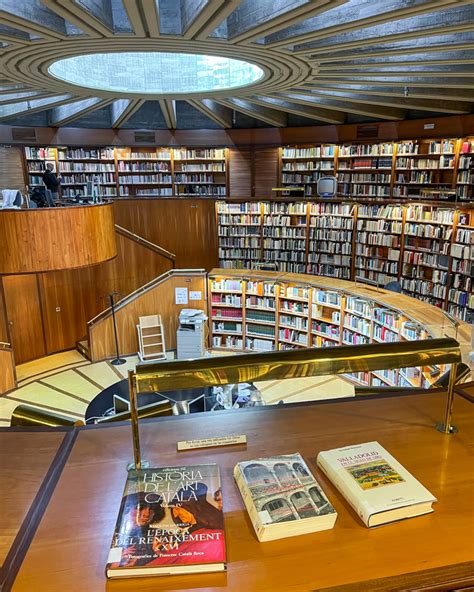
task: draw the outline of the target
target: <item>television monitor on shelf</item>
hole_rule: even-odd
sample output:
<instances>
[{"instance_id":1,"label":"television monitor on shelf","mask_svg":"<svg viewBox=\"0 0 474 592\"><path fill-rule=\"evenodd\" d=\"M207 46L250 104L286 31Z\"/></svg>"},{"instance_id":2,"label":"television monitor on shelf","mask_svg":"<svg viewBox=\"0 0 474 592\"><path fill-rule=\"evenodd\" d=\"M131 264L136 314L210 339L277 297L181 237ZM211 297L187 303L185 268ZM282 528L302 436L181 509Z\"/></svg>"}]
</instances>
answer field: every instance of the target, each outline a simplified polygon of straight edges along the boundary
<instances>
[{"instance_id":1,"label":"television monitor on shelf","mask_svg":"<svg viewBox=\"0 0 474 592\"><path fill-rule=\"evenodd\" d=\"M317 184L317 188L316 188L318 196L323 197L333 197L336 195L337 187L337 180L335 176L323 176L318 179Z\"/></svg>"}]
</instances>

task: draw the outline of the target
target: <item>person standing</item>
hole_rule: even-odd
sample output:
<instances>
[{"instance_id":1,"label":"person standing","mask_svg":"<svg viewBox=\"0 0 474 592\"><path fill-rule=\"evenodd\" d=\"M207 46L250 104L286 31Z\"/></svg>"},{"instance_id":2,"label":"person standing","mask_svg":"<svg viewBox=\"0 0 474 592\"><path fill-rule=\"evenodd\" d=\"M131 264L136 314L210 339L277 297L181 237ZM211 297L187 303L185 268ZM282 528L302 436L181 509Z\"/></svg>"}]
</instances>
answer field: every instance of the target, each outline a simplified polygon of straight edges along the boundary
<instances>
[{"instance_id":1,"label":"person standing","mask_svg":"<svg viewBox=\"0 0 474 592\"><path fill-rule=\"evenodd\" d=\"M42 177L44 185L51 191L52 195L53 202L56 202L59 198L59 189L61 181L61 177L58 177L54 172L54 166L50 163L46 163L46 171L44 172Z\"/></svg>"}]
</instances>

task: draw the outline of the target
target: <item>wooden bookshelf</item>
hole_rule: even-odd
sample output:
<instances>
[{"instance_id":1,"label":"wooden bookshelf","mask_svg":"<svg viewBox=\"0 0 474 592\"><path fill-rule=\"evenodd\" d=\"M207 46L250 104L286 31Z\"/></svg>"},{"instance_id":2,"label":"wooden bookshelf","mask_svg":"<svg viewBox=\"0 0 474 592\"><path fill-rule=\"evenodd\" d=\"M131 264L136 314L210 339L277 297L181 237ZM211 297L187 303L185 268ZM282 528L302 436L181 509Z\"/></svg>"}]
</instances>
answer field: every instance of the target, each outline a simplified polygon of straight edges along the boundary
<instances>
[{"instance_id":1,"label":"wooden bookshelf","mask_svg":"<svg viewBox=\"0 0 474 592\"><path fill-rule=\"evenodd\" d=\"M170 148L134 148L116 149L117 171L117 184L120 197L127 197L131 195L138 197L173 197L172 157Z\"/></svg>"},{"instance_id":2,"label":"wooden bookshelf","mask_svg":"<svg viewBox=\"0 0 474 592\"><path fill-rule=\"evenodd\" d=\"M214 348L242 351L266 351L295 349L309 347L334 347L340 345L351 345L428 339L437 335L431 325L427 327L425 319L430 320L430 307L426 304L427 316L422 319L412 314L413 300L401 295L395 296L405 309L395 307L392 302L394 296L388 297L389 292L382 291L375 297L371 295L368 288L355 288L344 280L328 279L300 274L281 274L269 272L216 269L209 274L209 282L211 330L211 343ZM427 388L447 370L444 366L350 374L346 377L356 384L367 386L405 386Z\"/></svg>"},{"instance_id":3,"label":"wooden bookshelf","mask_svg":"<svg viewBox=\"0 0 474 592\"><path fill-rule=\"evenodd\" d=\"M46 169L46 164L52 164L56 173L58 170L58 157L56 148L48 147L26 147L24 152L25 156L27 179L27 185L32 188L37 187L44 187L43 183L42 176Z\"/></svg>"},{"instance_id":4,"label":"wooden bookshelf","mask_svg":"<svg viewBox=\"0 0 474 592\"><path fill-rule=\"evenodd\" d=\"M337 150L337 146L333 144L324 144L320 145L304 147L290 146L280 148L280 160L281 164L280 187L291 187L298 186L304 188L304 195L307 197L317 197L316 186L319 178L327 175L331 176L335 174Z\"/></svg>"},{"instance_id":5,"label":"wooden bookshelf","mask_svg":"<svg viewBox=\"0 0 474 592\"><path fill-rule=\"evenodd\" d=\"M220 267L251 269L258 263L275 263L281 272L313 274L360 281L380 287L397 280L405 293L450 311L463 320L470 320L473 316L472 280L474 227L474 215L472 211L423 203L406 205L399 203L380 205L345 202L271 202L218 202L216 206L219 240Z\"/></svg>"},{"instance_id":6,"label":"wooden bookshelf","mask_svg":"<svg viewBox=\"0 0 474 592\"><path fill-rule=\"evenodd\" d=\"M152 147L115 148L111 147L93 148L47 148L25 147L25 157L29 186L42 186L42 176L47 162L52 162L56 171L62 175L63 179L61 186L63 197L74 197L85 194L85 187L90 180L99 184L101 195L109 198L120 197L159 198L180 197L220 198L226 197L228 184L227 169L228 150L224 148L182 148Z\"/></svg>"},{"instance_id":7,"label":"wooden bookshelf","mask_svg":"<svg viewBox=\"0 0 474 592\"><path fill-rule=\"evenodd\" d=\"M227 179L226 174L227 148L204 148L200 149L176 148L173 152L175 194L179 197L210 197L219 198L227 195Z\"/></svg>"},{"instance_id":8,"label":"wooden bookshelf","mask_svg":"<svg viewBox=\"0 0 474 592\"><path fill-rule=\"evenodd\" d=\"M74 198L78 195L87 194L87 184L91 183L97 186L101 197L117 197L116 170L114 148L107 147L99 148L77 148L57 147L58 169L61 176L61 194L63 198Z\"/></svg>"}]
</instances>

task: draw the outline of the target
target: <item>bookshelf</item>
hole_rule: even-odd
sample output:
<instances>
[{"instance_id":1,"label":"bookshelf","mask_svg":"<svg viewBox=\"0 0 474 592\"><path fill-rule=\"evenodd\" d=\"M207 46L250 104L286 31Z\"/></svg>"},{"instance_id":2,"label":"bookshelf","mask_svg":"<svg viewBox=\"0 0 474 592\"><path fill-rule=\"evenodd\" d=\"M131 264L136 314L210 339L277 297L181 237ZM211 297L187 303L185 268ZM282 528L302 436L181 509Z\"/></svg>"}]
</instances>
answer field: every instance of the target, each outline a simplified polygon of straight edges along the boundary
<instances>
[{"instance_id":1,"label":"bookshelf","mask_svg":"<svg viewBox=\"0 0 474 592\"><path fill-rule=\"evenodd\" d=\"M26 165L27 179L28 177L27 185L30 187L43 187L43 183L42 176L46 169L46 164L52 164L56 173L58 171L57 150L56 148L46 147L26 147L24 152Z\"/></svg>"},{"instance_id":2,"label":"bookshelf","mask_svg":"<svg viewBox=\"0 0 474 592\"><path fill-rule=\"evenodd\" d=\"M304 146L286 146L280 149L280 178L282 187L303 187L305 197L317 197L316 186L318 178L323 175L336 175L338 183L337 196L346 199L385 199L437 201L471 200L473 195L474 159L474 137L463 138L419 139L398 142L308 145Z\"/></svg>"},{"instance_id":3,"label":"bookshelf","mask_svg":"<svg viewBox=\"0 0 474 592\"><path fill-rule=\"evenodd\" d=\"M457 169L456 184L456 194L458 199L463 200L474 200L474 137L467 138L459 140L459 153Z\"/></svg>"},{"instance_id":4,"label":"bookshelf","mask_svg":"<svg viewBox=\"0 0 474 592\"><path fill-rule=\"evenodd\" d=\"M173 193L172 162L170 148L133 148L116 149L117 175L118 194L122 197L133 195L137 197L171 197Z\"/></svg>"},{"instance_id":5,"label":"bookshelf","mask_svg":"<svg viewBox=\"0 0 474 592\"><path fill-rule=\"evenodd\" d=\"M403 142L398 143L396 148L395 177L393 192L393 197L413 199L424 199L445 200L454 199L456 194L454 187L458 143L457 139L438 139L434 140L422 140Z\"/></svg>"},{"instance_id":6,"label":"bookshelf","mask_svg":"<svg viewBox=\"0 0 474 592\"><path fill-rule=\"evenodd\" d=\"M376 298L358 294L350 288L348 282L314 277L302 274L289 274L286 278L277 273L218 269L209 273L209 282L211 330L211 343L214 348L242 351L264 351L298 349L308 347L335 347L341 345L351 345L428 339L434 336L424 325L409 313L396 308L385 300L383 294ZM354 384L368 386L403 386L427 388L445 371L445 367L430 366L425 368L407 368L346 375Z\"/></svg>"},{"instance_id":7,"label":"bookshelf","mask_svg":"<svg viewBox=\"0 0 474 592\"><path fill-rule=\"evenodd\" d=\"M307 272L316 275L330 275L337 278L350 279L351 275L354 214L354 206L345 204L310 203L309 208L309 238L307 268Z\"/></svg>"},{"instance_id":8,"label":"bookshelf","mask_svg":"<svg viewBox=\"0 0 474 592\"><path fill-rule=\"evenodd\" d=\"M211 341L213 348L219 349L222 348L234 350L242 350L244 344L243 335L244 309L245 287L242 279L237 279L216 277L209 280L211 292L211 312L210 316L211 322Z\"/></svg>"},{"instance_id":9,"label":"bookshelf","mask_svg":"<svg viewBox=\"0 0 474 592\"><path fill-rule=\"evenodd\" d=\"M391 281L396 281L399 276L399 261L402 244L401 239L403 227L403 208L399 205L362 205L358 207L356 228L355 267L355 279L370 283L385 285Z\"/></svg>"},{"instance_id":10,"label":"bookshelf","mask_svg":"<svg viewBox=\"0 0 474 592\"><path fill-rule=\"evenodd\" d=\"M262 234L262 221L261 204L256 202L236 203L217 202L216 207L218 234L218 254L221 267L246 268L251 268L253 262L261 260Z\"/></svg>"},{"instance_id":11,"label":"bookshelf","mask_svg":"<svg viewBox=\"0 0 474 592\"><path fill-rule=\"evenodd\" d=\"M450 251L456 212L452 209L444 209L422 204L407 206L404 233L404 241L403 268L400 282L404 293L413 296L442 308L445 302L447 294L447 285L450 268Z\"/></svg>"},{"instance_id":12,"label":"bookshelf","mask_svg":"<svg viewBox=\"0 0 474 592\"><path fill-rule=\"evenodd\" d=\"M392 173L392 167L394 147L393 143L381 143L379 144L355 144L339 146L338 157L338 195L342 197L358 197L387 198L391 196Z\"/></svg>"},{"instance_id":13,"label":"bookshelf","mask_svg":"<svg viewBox=\"0 0 474 592\"><path fill-rule=\"evenodd\" d=\"M295 186L304 187L304 196L311 197L317 196L316 189L317 181L321 176L330 175L334 175L337 152L337 145L329 144L307 147L284 147L280 149L281 175L280 179L281 187L293 187Z\"/></svg>"},{"instance_id":14,"label":"bookshelf","mask_svg":"<svg viewBox=\"0 0 474 592\"><path fill-rule=\"evenodd\" d=\"M262 255L263 261L276 263L281 271L297 273L304 273L306 266L307 242L307 202L263 202L262 213L262 232L263 250Z\"/></svg>"},{"instance_id":15,"label":"bookshelf","mask_svg":"<svg viewBox=\"0 0 474 592\"><path fill-rule=\"evenodd\" d=\"M58 169L62 178L61 185L62 197L68 197L72 198L79 194L87 194L87 184L92 183L98 185L101 197L117 197L115 160L113 148L77 148L57 147Z\"/></svg>"},{"instance_id":16,"label":"bookshelf","mask_svg":"<svg viewBox=\"0 0 474 592\"><path fill-rule=\"evenodd\" d=\"M254 269L257 263L276 263L279 272L302 273L358 281L383 287L390 282L399 282L404 293L435 305L464 320L472 318L472 274L474 251L474 216L472 210L430 204L424 202L416 204L390 203L384 205L336 201L332 202L269 202L217 202L216 208L219 239L219 263L221 268Z\"/></svg>"},{"instance_id":17,"label":"bookshelf","mask_svg":"<svg viewBox=\"0 0 474 592\"><path fill-rule=\"evenodd\" d=\"M42 176L47 162L51 162L63 178L61 185L63 197L73 197L84 192L88 181L96 181L99 185L102 196L111 198L120 197L159 198L182 197L221 198L227 196L227 148L213 148L199 149L156 147L151 147L52 148L25 147L25 160L29 186L42 186Z\"/></svg>"},{"instance_id":18,"label":"bookshelf","mask_svg":"<svg viewBox=\"0 0 474 592\"><path fill-rule=\"evenodd\" d=\"M222 148L191 149L187 148L177 148L173 150L175 194L179 197L221 197L225 196L227 192L226 171L226 149Z\"/></svg>"},{"instance_id":19,"label":"bookshelf","mask_svg":"<svg viewBox=\"0 0 474 592\"><path fill-rule=\"evenodd\" d=\"M474 299L473 288L474 266L474 216L472 211L458 215L457 224L453 234L453 241L451 245L451 260L447 298L448 303L447 310L452 314L462 320L472 323L474 322Z\"/></svg>"}]
</instances>

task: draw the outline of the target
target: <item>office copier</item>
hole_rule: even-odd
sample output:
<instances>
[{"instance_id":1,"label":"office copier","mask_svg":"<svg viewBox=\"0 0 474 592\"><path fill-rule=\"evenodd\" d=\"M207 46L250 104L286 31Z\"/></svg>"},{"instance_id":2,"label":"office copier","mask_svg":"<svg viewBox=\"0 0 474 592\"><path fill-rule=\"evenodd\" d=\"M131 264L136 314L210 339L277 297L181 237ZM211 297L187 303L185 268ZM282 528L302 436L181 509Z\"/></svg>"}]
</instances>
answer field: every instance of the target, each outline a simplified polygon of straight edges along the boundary
<instances>
[{"instance_id":1,"label":"office copier","mask_svg":"<svg viewBox=\"0 0 474 592\"><path fill-rule=\"evenodd\" d=\"M196 309L184 309L180 311L179 320L179 326L177 332L177 359L184 359L204 357L206 352L205 341L206 322L208 318L202 310Z\"/></svg>"}]
</instances>

